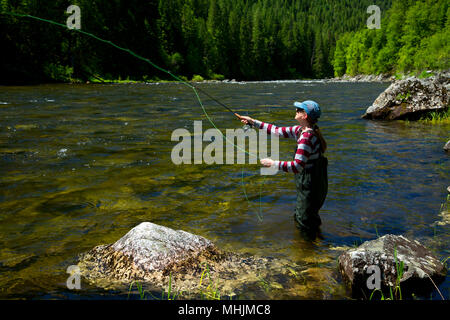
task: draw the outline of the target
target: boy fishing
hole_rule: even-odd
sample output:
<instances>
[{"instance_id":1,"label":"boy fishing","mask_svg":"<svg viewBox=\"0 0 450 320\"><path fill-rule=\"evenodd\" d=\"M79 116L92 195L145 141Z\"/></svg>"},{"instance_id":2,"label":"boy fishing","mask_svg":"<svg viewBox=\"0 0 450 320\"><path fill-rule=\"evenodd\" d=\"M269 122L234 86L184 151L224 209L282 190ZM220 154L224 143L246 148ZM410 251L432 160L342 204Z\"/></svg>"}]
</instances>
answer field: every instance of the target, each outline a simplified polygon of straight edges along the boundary
<instances>
[{"instance_id":1,"label":"boy fishing","mask_svg":"<svg viewBox=\"0 0 450 320\"><path fill-rule=\"evenodd\" d=\"M321 113L320 107L316 102L308 100L303 102L295 102L296 112L295 119L300 125L288 127L279 127L245 116L237 115L243 123L248 124L260 129L265 130L268 134L272 134L287 138L295 138L297 142L297 147L293 161L275 161L269 158L261 159L261 164L267 167L274 166L280 170L287 172L294 173L297 192L297 200L294 217L298 227L308 236L315 238L321 224L321 219L319 215L319 211L325 200L328 189L328 182L327 171L328 159L322 155L326 149L326 143L316 123L320 117Z\"/></svg>"}]
</instances>

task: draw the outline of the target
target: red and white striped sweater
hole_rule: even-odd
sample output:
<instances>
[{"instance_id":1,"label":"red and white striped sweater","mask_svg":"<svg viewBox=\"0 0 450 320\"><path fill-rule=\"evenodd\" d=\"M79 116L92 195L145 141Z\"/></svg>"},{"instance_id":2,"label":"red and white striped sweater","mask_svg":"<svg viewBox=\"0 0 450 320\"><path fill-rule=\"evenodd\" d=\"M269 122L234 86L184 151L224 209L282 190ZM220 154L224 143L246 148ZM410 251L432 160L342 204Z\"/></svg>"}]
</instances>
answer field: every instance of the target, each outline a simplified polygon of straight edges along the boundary
<instances>
[{"instance_id":1,"label":"red and white striped sweater","mask_svg":"<svg viewBox=\"0 0 450 320\"><path fill-rule=\"evenodd\" d=\"M293 161L274 161L275 166L280 170L287 172L297 173L304 169L310 169L313 165L313 161L318 159L320 156L320 142L313 129L309 129L303 130L300 125L288 127L278 127L274 125L255 120L254 121L255 127L265 130L270 134L284 137L285 138L294 138L297 142L297 148L294 159Z\"/></svg>"}]
</instances>

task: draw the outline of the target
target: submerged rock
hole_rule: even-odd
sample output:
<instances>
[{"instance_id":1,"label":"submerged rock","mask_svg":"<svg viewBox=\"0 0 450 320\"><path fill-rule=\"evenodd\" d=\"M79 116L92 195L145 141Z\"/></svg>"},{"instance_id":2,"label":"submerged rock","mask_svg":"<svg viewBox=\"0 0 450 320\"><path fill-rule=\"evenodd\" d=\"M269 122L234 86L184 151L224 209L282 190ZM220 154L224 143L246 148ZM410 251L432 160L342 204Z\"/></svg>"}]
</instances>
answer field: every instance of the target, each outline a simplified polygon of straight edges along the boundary
<instances>
[{"instance_id":1,"label":"submerged rock","mask_svg":"<svg viewBox=\"0 0 450 320\"><path fill-rule=\"evenodd\" d=\"M400 280L400 287L403 295L411 293L419 294L434 289L432 280L437 284L445 279L446 274L446 270L443 264L426 248L416 240L410 240L403 236L386 235L375 240L365 242L357 248L348 250L339 256L339 269L345 281L351 286L354 297L364 297L368 298L374 289L373 284L376 284L373 265L378 267L380 271L379 288L386 293L397 284L397 271L403 262L403 270ZM396 250L396 257L393 255Z\"/></svg>"},{"instance_id":2,"label":"submerged rock","mask_svg":"<svg viewBox=\"0 0 450 320\"><path fill-rule=\"evenodd\" d=\"M378 97L362 117L366 119L391 120L403 119L416 120L426 113L432 111L444 111L449 105L448 90L446 87L450 79L447 73L426 79L420 79L412 77L407 79L394 82L382 93Z\"/></svg>"},{"instance_id":3,"label":"submerged rock","mask_svg":"<svg viewBox=\"0 0 450 320\"><path fill-rule=\"evenodd\" d=\"M182 292L184 297L198 297L198 292L206 292L214 287L221 295L233 296L240 287L256 286L263 281L271 282L272 274L276 274L278 280L284 277L286 282L292 277L291 272L300 274L307 267L288 263L268 257L245 256L220 250L208 239L180 230L175 230L148 222L144 222L131 230L115 243L107 245L100 245L85 253L81 254L78 265L82 276L89 281L92 285L106 289L127 289L135 280L147 286L147 289L156 292L168 291L169 286L172 292Z\"/></svg>"}]
</instances>

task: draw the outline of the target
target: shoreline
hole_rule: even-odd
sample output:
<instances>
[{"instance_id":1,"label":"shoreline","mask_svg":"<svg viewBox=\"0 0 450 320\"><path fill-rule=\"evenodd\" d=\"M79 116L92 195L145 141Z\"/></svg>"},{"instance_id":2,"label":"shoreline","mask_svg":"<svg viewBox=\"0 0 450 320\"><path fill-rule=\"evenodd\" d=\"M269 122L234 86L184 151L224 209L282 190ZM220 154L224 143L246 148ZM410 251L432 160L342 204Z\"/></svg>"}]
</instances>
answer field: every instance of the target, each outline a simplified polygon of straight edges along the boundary
<instances>
[{"instance_id":1,"label":"shoreline","mask_svg":"<svg viewBox=\"0 0 450 320\"><path fill-rule=\"evenodd\" d=\"M1 87L20 86L46 85L63 84L82 84L137 84L158 85L168 83L184 83L182 82L193 84L241 84L264 83L360 83L371 83L375 82L384 83L390 83L408 78L427 79L450 74L450 70L439 70L441 71L428 70L421 73L399 74L394 75L388 74L383 74L377 75L371 74L367 75L363 74L352 76L346 75L346 74L340 77L311 79L307 78L301 79L289 79L267 80L243 80L229 79L219 80L207 79L199 81L191 80L185 80L181 81L175 80L123 80L119 79L115 80L107 80L103 81L95 80L81 81L74 79L74 81L68 82L36 82L9 84L0 84Z\"/></svg>"},{"instance_id":2,"label":"shoreline","mask_svg":"<svg viewBox=\"0 0 450 320\"><path fill-rule=\"evenodd\" d=\"M88 81L84 82L80 81L66 82L39 82L15 84L0 84L0 87L15 87L28 86L51 85L60 85L62 84L73 85L128 85L132 84L147 85L176 84L181 84L186 83L198 85L199 84L246 84L269 83L337 83L376 82L393 82L390 80L374 80L369 77L366 78L356 77L354 78L335 78L313 79L265 80L255 80L243 81L232 79L234 80L215 80L193 81L163 80L158 81L116 80L106 81L102 82L98 81Z\"/></svg>"}]
</instances>

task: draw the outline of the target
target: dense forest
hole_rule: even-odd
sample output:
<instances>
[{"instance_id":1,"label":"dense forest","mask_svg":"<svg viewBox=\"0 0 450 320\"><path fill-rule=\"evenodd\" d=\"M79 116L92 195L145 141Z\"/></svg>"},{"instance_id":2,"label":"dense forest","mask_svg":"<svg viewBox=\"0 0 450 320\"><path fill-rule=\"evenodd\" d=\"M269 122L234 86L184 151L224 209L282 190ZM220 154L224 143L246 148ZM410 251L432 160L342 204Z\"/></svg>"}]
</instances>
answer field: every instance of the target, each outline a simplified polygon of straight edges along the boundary
<instances>
[{"instance_id":1,"label":"dense forest","mask_svg":"<svg viewBox=\"0 0 450 320\"><path fill-rule=\"evenodd\" d=\"M446 0L395 0L382 20L380 29L362 29L356 32L349 32L340 37L336 45L333 64L336 76L363 74L397 73L404 74L429 70L444 70L450 68L450 2Z\"/></svg>"},{"instance_id":2,"label":"dense forest","mask_svg":"<svg viewBox=\"0 0 450 320\"><path fill-rule=\"evenodd\" d=\"M277 79L321 78L345 74L374 73L416 70L426 68L440 69L448 67L449 37L448 0L276 0L80 0L76 1L0 0L1 13L10 12L32 15L65 24L69 15L66 10L72 3L81 7L81 29L128 49L187 79L197 75L210 79L262 80ZM4 58L1 62L0 83L9 83L106 79L132 79L137 80L168 79L167 75L127 53L78 32L33 19L0 14L0 41ZM369 16L366 9L373 4L380 6L382 16L381 29L368 29L365 24Z\"/></svg>"},{"instance_id":3,"label":"dense forest","mask_svg":"<svg viewBox=\"0 0 450 320\"><path fill-rule=\"evenodd\" d=\"M81 29L128 49L179 75L191 79L194 74L213 79L263 80L267 79L320 78L334 75L333 59L337 39L346 32L359 30L365 26L368 15L366 11L369 5L376 4L384 11L391 6L391 0L231 0L98 0L47 1L31 0L26 1L0 0L1 12L13 12L32 15L65 24L69 15L65 12L70 3L81 7ZM163 78L168 77L149 65L113 47L79 33L40 21L1 14L0 19L1 32L0 39L5 59L1 61L1 83L28 81L66 81L75 78L85 80L95 77L106 79L128 78L139 80Z\"/></svg>"}]
</instances>

